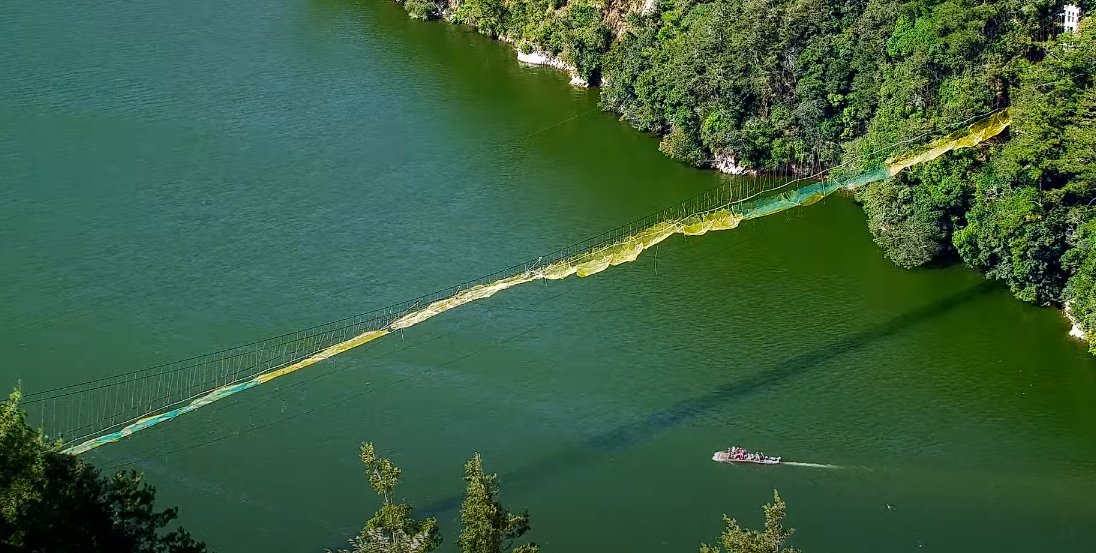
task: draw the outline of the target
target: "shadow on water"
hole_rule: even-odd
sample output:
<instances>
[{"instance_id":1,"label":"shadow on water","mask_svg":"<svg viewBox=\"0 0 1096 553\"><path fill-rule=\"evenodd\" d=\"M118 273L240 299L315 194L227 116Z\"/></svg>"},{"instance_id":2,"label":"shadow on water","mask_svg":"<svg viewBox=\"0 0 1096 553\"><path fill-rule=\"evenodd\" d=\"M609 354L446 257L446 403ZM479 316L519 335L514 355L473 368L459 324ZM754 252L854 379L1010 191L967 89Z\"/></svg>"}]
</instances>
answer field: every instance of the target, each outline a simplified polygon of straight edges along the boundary
<instances>
[{"instance_id":1,"label":"shadow on water","mask_svg":"<svg viewBox=\"0 0 1096 553\"><path fill-rule=\"evenodd\" d=\"M575 466L592 460L600 454L632 447L653 438L659 433L701 416L725 409L731 402L751 395L777 383L797 376L932 319L998 288L992 281L987 281L933 303L836 340L778 363L753 377L726 383L705 394L684 400L639 420L582 440L577 448L551 455L515 471L502 475L501 479L508 486L522 485L558 476ZM463 496L449 496L425 507L425 511L435 516L457 508Z\"/></svg>"}]
</instances>

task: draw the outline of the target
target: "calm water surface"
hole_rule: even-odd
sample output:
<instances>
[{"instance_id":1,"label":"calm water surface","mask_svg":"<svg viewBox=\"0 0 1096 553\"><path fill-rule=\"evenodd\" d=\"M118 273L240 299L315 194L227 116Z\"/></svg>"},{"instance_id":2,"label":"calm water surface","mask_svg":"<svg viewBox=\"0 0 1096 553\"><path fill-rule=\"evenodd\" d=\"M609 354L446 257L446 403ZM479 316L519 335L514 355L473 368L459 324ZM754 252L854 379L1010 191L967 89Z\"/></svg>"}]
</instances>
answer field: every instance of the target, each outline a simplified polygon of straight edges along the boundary
<instances>
[{"instance_id":1,"label":"calm water surface","mask_svg":"<svg viewBox=\"0 0 1096 553\"><path fill-rule=\"evenodd\" d=\"M517 288L92 453L91 461L145 471L166 504L180 505L184 523L220 552L299 552L340 546L377 507L356 456L361 440L374 440L405 470L401 495L439 518L453 551L463 462L476 449L502 478L505 503L530 508L534 538L549 551L689 551L717 536L723 512L757 525L760 505L777 487L788 501L797 545L808 551L1096 551L1096 361L1068 337L1059 313L1025 305L963 268L899 271L870 242L858 207L839 196L815 206L744 225L734 232L665 242L655 254L589 279ZM33 391L182 358L372 309L485 274L624 223L718 183L721 177L675 164L658 153L654 142L597 110L595 94L574 90L554 71L520 68L507 48L453 26L411 22L388 0L339 0L80 2L7 0L0 12L0 382ZM710 461L712 451L735 443L834 468L721 466Z\"/></svg>"}]
</instances>

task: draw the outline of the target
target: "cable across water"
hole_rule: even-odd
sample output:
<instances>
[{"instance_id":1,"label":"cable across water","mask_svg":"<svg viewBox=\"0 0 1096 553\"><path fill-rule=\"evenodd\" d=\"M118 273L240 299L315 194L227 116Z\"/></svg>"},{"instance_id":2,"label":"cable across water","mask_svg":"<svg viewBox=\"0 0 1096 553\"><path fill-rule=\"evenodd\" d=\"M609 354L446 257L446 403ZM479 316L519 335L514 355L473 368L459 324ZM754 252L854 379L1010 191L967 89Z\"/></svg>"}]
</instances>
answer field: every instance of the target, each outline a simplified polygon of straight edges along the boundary
<instances>
[{"instance_id":1,"label":"cable across water","mask_svg":"<svg viewBox=\"0 0 1096 553\"><path fill-rule=\"evenodd\" d=\"M692 236L736 228L741 222L812 204L840 189L851 189L891 177L907 168L936 158L949 151L976 145L1002 132L1011 122L1008 110L1001 109L953 133L904 154L891 157L873 169L845 178L813 180L832 171L778 184L757 179L732 181L708 190L677 205L525 263L392 306L202 356L26 395L23 403L53 439L60 439L66 452L76 455L118 440L240 392L294 372L397 331L406 329L454 308L529 282L562 280L573 275L584 278L636 259L645 251L676 234ZM883 148L889 153L909 140Z\"/></svg>"}]
</instances>

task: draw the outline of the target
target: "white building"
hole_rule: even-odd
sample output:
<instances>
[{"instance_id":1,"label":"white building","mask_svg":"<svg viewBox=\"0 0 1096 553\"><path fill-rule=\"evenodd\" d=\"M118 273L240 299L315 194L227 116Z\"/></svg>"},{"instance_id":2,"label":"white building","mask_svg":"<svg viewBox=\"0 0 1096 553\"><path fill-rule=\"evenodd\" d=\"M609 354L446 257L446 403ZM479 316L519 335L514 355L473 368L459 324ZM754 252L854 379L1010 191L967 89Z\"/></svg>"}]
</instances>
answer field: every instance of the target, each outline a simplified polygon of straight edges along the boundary
<instances>
[{"instance_id":1,"label":"white building","mask_svg":"<svg viewBox=\"0 0 1096 553\"><path fill-rule=\"evenodd\" d=\"M1074 4L1066 4L1061 15L1062 20L1061 23L1065 32L1077 32L1081 16L1081 10L1079 6Z\"/></svg>"}]
</instances>

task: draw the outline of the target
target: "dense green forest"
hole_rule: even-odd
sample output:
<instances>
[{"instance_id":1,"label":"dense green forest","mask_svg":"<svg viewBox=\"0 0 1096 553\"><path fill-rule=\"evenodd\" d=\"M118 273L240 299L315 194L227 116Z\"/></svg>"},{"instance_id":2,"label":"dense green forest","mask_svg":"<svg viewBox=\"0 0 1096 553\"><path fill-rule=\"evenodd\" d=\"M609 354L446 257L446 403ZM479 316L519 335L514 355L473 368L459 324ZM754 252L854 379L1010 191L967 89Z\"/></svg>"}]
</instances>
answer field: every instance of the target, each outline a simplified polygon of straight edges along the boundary
<instances>
[{"instance_id":1,"label":"dense green forest","mask_svg":"<svg viewBox=\"0 0 1096 553\"><path fill-rule=\"evenodd\" d=\"M870 232L888 257L904 268L961 261L1008 285L1018 298L1035 304L1069 306L1096 347L1096 225L1091 204L1096 197L1096 24L1084 18L1079 33L1064 33L1057 22L1063 3L1049 0L847 0L832 2L801 0L403 0L410 15L425 19L442 17L514 43L518 49L553 55L572 66L579 77L601 87L601 105L637 128L661 136L660 149L673 158L698 166L805 174L842 163L863 168L879 162L872 153L880 147L951 129L972 117L1010 106L1014 123L1007 133L981 148L954 153L859 191L858 198L866 212ZM1096 1L1078 2L1088 14Z\"/></svg>"}]
</instances>

